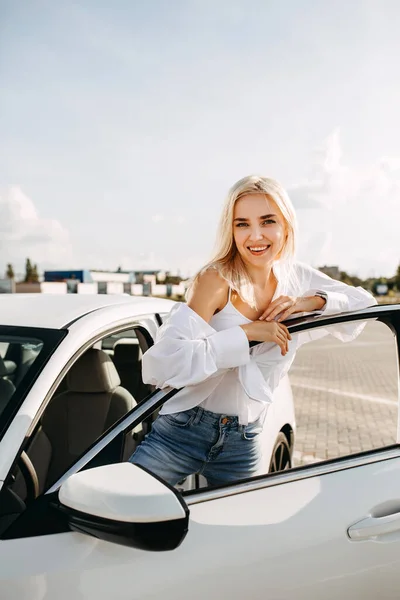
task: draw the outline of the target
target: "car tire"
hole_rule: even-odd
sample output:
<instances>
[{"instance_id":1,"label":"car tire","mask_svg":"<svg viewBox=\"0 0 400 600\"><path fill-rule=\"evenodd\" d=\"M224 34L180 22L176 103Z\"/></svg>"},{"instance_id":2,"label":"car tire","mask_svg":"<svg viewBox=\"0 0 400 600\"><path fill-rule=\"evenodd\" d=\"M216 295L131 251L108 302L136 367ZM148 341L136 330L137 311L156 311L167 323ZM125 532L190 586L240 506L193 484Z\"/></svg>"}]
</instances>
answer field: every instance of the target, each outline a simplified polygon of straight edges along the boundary
<instances>
[{"instance_id":1,"label":"car tire","mask_svg":"<svg viewBox=\"0 0 400 600\"><path fill-rule=\"evenodd\" d=\"M269 468L269 473L273 473L290 469L292 467L292 463L291 450L289 442L286 436L283 432L279 432L275 442L271 457L271 460Z\"/></svg>"}]
</instances>

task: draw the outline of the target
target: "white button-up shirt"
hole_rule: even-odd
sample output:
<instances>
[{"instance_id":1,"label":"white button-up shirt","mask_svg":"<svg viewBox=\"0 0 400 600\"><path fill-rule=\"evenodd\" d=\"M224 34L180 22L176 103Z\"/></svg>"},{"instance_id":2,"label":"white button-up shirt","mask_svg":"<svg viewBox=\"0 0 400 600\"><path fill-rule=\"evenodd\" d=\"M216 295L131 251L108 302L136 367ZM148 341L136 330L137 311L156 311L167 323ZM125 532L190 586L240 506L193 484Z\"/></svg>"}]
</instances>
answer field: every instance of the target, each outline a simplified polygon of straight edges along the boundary
<instances>
[{"instance_id":1,"label":"white button-up shirt","mask_svg":"<svg viewBox=\"0 0 400 600\"><path fill-rule=\"evenodd\" d=\"M161 414L166 414L183 411L202 404L209 410L213 409L212 403L206 400L218 396L224 399L224 414L235 414L239 416L239 422L244 425L265 415L266 409L273 399L273 392L281 379L288 371L294 359L296 351L303 343L331 333L343 341L349 341L358 335L364 326L360 322L341 324L334 327L315 329L292 336L287 354L282 357L280 347L274 343L261 343L250 350L247 336L238 323L218 331L183 302L173 307L166 321L158 331L155 343L143 356L143 381L164 390L183 388L162 407ZM362 288L349 286L333 279L319 271L301 263L296 263L294 267L296 275L296 289L291 289L280 280L279 263L274 265L274 271L278 280L278 286L274 297L281 295L312 296L318 290L326 293L327 301L320 314L329 315L361 309L376 304L374 297ZM217 400L214 406L214 412L220 412ZM243 323L250 321L244 317Z\"/></svg>"}]
</instances>

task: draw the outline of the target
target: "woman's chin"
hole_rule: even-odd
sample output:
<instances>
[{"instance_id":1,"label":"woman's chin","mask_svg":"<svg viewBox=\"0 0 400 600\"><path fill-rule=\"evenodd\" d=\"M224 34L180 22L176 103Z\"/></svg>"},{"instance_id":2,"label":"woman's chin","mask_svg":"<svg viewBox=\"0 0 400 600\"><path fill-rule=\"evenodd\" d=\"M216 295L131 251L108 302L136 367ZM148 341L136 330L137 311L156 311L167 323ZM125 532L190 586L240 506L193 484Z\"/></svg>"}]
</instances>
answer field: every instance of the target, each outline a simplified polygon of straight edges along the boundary
<instances>
[{"instance_id":1,"label":"woman's chin","mask_svg":"<svg viewBox=\"0 0 400 600\"><path fill-rule=\"evenodd\" d=\"M257 256L250 255L247 252L245 257L242 253L241 255L243 262L248 266L261 268L259 267L266 267L271 266L275 258L268 253L262 256L257 257Z\"/></svg>"}]
</instances>

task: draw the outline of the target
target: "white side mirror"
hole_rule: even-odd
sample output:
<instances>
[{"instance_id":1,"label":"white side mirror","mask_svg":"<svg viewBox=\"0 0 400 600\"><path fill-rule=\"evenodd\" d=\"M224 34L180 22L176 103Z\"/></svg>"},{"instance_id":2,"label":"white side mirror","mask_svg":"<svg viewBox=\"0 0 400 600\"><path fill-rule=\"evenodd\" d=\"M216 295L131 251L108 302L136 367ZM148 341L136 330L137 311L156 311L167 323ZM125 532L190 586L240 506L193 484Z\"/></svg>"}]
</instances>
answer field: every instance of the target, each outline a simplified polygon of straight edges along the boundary
<instances>
[{"instance_id":1,"label":"white side mirror","mask_svg":"<svg viewBox=\"0 0 400 600\"><path fill-rule=\"evenodd\" d=\"M187 532L189 511L182 497L177 490L143 468L128 462L124 463L108 465L80 472L71 476L61 487L59 492L60 510L67 514L69 527L73 530L90 534L102 539L138 548L152 550L170 550L176 548L183 540Z\"/></svg>"}]
</instances>

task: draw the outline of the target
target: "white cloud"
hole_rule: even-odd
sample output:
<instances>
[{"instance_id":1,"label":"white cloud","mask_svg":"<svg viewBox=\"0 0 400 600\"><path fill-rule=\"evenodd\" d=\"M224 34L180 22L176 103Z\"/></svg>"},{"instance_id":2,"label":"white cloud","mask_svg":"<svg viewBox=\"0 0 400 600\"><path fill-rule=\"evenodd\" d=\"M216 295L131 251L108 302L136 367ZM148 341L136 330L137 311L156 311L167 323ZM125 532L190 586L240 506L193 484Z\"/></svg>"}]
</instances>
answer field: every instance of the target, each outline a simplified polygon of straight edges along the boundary
<instances>
[{"instance_id":1,"label":"white cloud","mask_svg":"<svg viewBox=\"0 0 400 600\"><path fill-rule=\"evenodd\" d=\"M337 264L342 269L365 276L382 275L392 276L400 260L399 224L400 210L400 157L383 157L374 164L358 167L351 167L343 164L339 129L336 129L325 141L317 152L311 175L308 179L292 187L289 192L297 211L300 227L300 247L299 258L317 266L325 264Z\"/></svg>"},{"instance_id":2,"label":"white cloud","mask_svg":"<svg viewBox=\"0 0 400 600\"><path fill-rule=\"evenodd\" d=\"M39 270L48 267L59 267L66 266L72 259L72 247L68 232L57 219L40 218L33 201L17 186L12 186L0 195L0 268L4 269L6 263L11 262L17 272L22 271L25 259L29 257L33 262L38 264Z\"/></svg>"}]
</instances>

